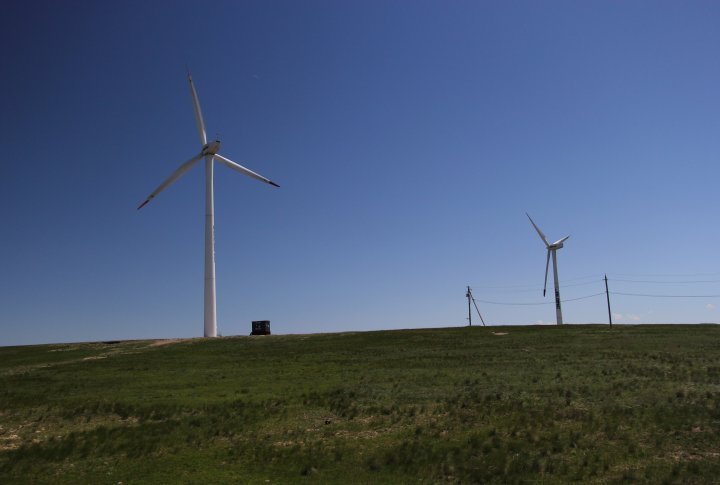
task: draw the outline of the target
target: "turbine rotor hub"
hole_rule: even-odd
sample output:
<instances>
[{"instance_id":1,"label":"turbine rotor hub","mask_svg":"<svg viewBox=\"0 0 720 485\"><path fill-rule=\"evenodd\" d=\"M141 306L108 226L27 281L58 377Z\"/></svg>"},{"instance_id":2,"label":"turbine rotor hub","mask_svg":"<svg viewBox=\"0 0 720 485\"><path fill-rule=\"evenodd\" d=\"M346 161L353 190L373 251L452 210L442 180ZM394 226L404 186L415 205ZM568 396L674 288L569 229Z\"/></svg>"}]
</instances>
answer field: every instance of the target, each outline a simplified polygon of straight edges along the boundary
<instances>
[{"instance_id":1,"label":"turbine rotor hub","mask_svg":"<svg viewBox=\"0 0 720 485\"><path fill-rule=\"evenodd\" d=\"M214 155L219 151L220 145L220 141L218 140L214 140L214 141L207 143L202 149L202 154L203 156L210 155Z\"/></svg>"}]
</instances>

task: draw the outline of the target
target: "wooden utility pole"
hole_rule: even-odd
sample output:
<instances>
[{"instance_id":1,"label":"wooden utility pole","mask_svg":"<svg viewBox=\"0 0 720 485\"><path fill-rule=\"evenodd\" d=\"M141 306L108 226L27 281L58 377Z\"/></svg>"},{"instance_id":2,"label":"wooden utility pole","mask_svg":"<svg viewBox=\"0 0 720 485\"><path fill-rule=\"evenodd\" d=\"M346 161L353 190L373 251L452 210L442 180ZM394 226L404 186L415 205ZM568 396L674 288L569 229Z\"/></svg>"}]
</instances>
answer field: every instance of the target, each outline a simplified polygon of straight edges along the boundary
<instances>
[{"instance_id":1,"label":"wooden utility pole","mask_svg":"<svg viewBox=\"0 0 720 485\"><path fill-rule=\"evenodd\" d=\"M467 290L466 295L468 302L468 318L469 326L472 326L471 307L471 290L469 286L467 286Z\"/></svg>"},{"instance_id":2,"label":"wooden utility pole","mask_svg":"<svg viewBox=\"0 0 720 485\"><path fill-rule=\"evenodd\" d=\"M605 273L604 279L606 290L606 295L608 312L609 322L610 327L612 327L612 318L610 302L609 296L608 283L607 275Z\"/></svg>"},{"instance_id":3,"label":"wooden utility pole","mask_svg":"<svg viewBox=\"0 0 720 485\"><path fill-rule=\"evenodd\" d=\"M471 314L471 302L475 307L475 308L483 326L485 326L485 323L472 293L472 289L468 286L467 287L466 297L468 298L468 317L469 325L472 326Z\"/></svg>"}]
</instances>

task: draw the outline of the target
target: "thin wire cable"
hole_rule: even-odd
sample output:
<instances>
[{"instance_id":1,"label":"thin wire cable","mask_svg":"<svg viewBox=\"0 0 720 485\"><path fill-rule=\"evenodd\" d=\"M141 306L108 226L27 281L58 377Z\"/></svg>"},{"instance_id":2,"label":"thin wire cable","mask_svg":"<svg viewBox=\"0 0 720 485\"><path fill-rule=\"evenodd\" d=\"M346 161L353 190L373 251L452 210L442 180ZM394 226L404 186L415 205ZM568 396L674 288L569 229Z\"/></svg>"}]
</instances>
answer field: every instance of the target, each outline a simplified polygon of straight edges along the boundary
<instances>
[{"instance_id":1,"label":"thin wire cable","mask_svg":"<svg viewBox=\"0 0 720 485\"><path fill-rule=\"evenodd\" d=\"M579 300L586 299L603 295L605 295L605 292L601 292L595 294L581 297L569 299L561 300L561 302L569 302Z\"/></svg>"},{"instance_id":2,"label":"thin wire cable","mask_svg":"<svg viewBox=\"0 0 720 485\"><path fill-rule=\"evenodd\" d=\"M603 275L599 274L595 274L597 275L590 275L582 277L578 277L569 279L564 278L563 281L575 281L592 278L601 279L603 278Z\"/></svg>"},{"instance_id":3,"label":"thin wire cable","mask_svg":"<svg viewBox=\"0 0 720 485\"><path fill-rule=\"evenodd\" d=\"M487 326L486 325L482 316L480 312L475 299L473 295L472 296L472 292L470 289L470 296L474 306L481 320L483 326Z\"/></svg>"},{"instance_id":4,"label":"thin wire cable","mask_svg":"<svg viewBox=\"0 0 720 485\"><path fill-rule=\"evenodd\" d=\"M605 280L601 279L596 280L598 281L591 281L582 283L568 284L564 284L561 286L566 287L582 286L592 284L599 284L603 282Z\"/></svg>"},{"instance_id":5,"label":"thin wire cable","mask_svg":"<svg viewBox=\"0 0 720 485\"><path fill-rule=\"evenodd\" d=\"M662 284L685 284L708 283L716 283L720 282L720 280L705 280L683 281L666 281L644 280L618 279L612 278L608 278L608 281L623 282L641 283Z\"/></svg>"},{"instance_id":6,"label":"thin wire cable","mask_svg":"<svg viewBox=\"0 0 720 485\"><path fill-rule=\"evenodd\" d=\"M491 289L503 289L524 288L537 288L537 285L519 285L499 286L477 285L473 286L476 288Z\"/></svg>"},{"instance_id":7,"label":"thin wire cable","mask_svg":"<svg viewBox=\"0 0 720 485\"><path fill-rule=\"evenodd\" d=\"M696 273L674 274L659 274L657 273L651 274L645 273L646 274L615 273L611 274L617 276L642 277L659 277L663 276L672 277L684 277L707 276L713 276L720 275L720 272L710 272L708 273Z\"/></svg>"},{"instance_id":8,"label":"thin wire cable","mask_svg":"<svg viewBox=\"0 0 720 485\"><path fill-rule=\"evenodd\" d=\"M511 285L503 286L481 285L474 285L475 288L492 289L502 289L525 288L530 288L537 289L537 285ZM563 282L569 282L582 280L592 278L597 278L598 280L602 280L602 275L592 275L588 276L572 278L563 278ZM573 285L564 285L562 286L575 286ZM586 284L585 282L581 284Z\"/></svg>"},{"instance_id":9,"label":"thin wire cable","mask_svg":"<svg viewBox=\"0 0 720 485\"><path fill-rule=\"evenodd\" d=\"M524 289L494 289L484 288L488 292L503 293L531 293L542 292L542 288L538 286L533 286L532 288ZM483 287L474 287L477 288L481 288Z\"/></svg>"},{"instance_id":10,"label":"thin wire cable","mask_svg":"<svg viewBox=\"0 0 720 485\"><path fill-rule=\"evenodd\" d=\"M515 306L527 306L546 305L550 305L555 304L555 301L546 302L524 303L498 302L483 300L478 299L477 301L488 304L496 305ZM576 298L568 299L561 300L561 303L575 301L599 296L606 294L604 292L594 294Z\"/></svg>"},{"instance_id":11,"label":"thin wire cable","mask_svg":"<svg viewBox=\"0 0 720 485\"><path fill-rule=\"evenodd\" d=\"M538 292L543 289L538 286L532 286L531 288L525 289L508 289L504 289L500 292L505 293L521 293ZM562 288L569 287L582 286L594 284L600 284L604 281L601 278L596 281L582 282L580 283L562 284ZM476 288L482 288L487 290L491 290L495 289L499 290L503 287L493 287L473 286Z\"/></svg>"},{"instance_id":12,"label":"thin wire cable","mask_svg":"<svg viewBox=\"0 0 720 485\"><path fill-rule=\"evenodd\" d=\"M720 298L720 294L712 295L667 295L645 294L629 293L609 291L610 294L618 295L631 296L643 297L666 298Z\"/></svg>"},{"instance_id":13,"label":"thin wire cable","mask_svg":"<svg viewBox=\"0 0 720 485\"><path fill-rule=\"evenodd\" d=\"M483 303L492 305L515 306L528 306L545 305L554 304L554 302L548 302L526 303L518 303L502 302L486 301L488 300L477 299L477 301Z\"/></svg>"}]
</instances>

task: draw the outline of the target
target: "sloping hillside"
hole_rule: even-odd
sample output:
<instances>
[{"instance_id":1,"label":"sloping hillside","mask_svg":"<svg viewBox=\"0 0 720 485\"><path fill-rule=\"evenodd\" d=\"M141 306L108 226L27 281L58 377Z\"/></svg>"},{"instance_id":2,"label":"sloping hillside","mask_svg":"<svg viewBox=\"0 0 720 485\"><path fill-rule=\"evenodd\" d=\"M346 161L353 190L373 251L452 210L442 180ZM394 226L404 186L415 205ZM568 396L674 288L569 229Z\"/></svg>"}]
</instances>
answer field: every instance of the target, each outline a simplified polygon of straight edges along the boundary
<instances>
[{"instance_id":1,"label":"sloping hillside","mask_svg":"<svg viewBox=\"0 0 720 485\"><path fill-rule=\"evenodd\" d=\"M720 475L720 327L708 325L680 326L606 326L458 328L330 334L52 345L0 348L0 483L295 483L302 480L345 483L489 482L556 481L709 482Z\"/></svg>"}]
</instances>

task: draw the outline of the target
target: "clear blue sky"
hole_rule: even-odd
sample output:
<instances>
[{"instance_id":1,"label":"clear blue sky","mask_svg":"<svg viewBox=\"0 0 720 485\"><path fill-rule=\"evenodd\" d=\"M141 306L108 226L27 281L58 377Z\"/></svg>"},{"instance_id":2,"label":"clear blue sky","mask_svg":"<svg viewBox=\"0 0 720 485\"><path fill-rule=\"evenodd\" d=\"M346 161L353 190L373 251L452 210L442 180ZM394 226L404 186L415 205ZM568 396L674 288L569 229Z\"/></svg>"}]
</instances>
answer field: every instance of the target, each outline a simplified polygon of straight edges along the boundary
<instances>
[{"instance_id":1,"label":"clear blue sky","mask_svg":"<svg viewBox=\"0 0 720 485\"><path fill-rule=\"evenodd\" d=\"M542 302L545 250L524 214L529 212L551 240L572 234L558 256L563 298L572 299L604 291L600 278L645 280L659 283L611 282L611 290L634 293L720 295L720 135L720 2L486 1L25 2L9 0L0 17L0 160L0 345L202 335L203 295L203 171L198 166L141 211L135 208L171 171L199 150L185 70L192 69L210 136L219 135L224 155L280 183L277 190L219 166L216 170L216 243L219 332L247 335L252 319L270 319L275 333L292 333L462 325L466 316L465 285L472 285L477 299L500 302ZM720 298L664 299L615 295L612 302L617 322L720 322ZM554 322L554 307L479 304L491 324ZM564 304L566 322L606 322L605 300L596 297Z\"/></svg>"}]
</instances>

